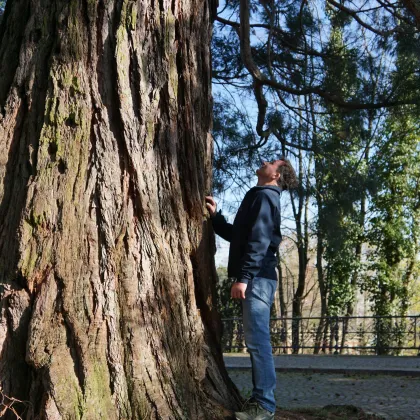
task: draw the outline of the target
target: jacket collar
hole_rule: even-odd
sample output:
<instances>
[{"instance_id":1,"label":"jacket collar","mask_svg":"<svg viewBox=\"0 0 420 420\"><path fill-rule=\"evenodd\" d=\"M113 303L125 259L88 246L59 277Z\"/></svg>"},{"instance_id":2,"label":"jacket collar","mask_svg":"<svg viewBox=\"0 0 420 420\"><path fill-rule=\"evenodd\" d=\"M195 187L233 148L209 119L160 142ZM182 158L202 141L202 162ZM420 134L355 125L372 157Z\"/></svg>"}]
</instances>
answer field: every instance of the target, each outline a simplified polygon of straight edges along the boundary
<instances>
[{"instance_id":1,"label":"jacket collar","mask_svg":"<svg viewBox=\"0 0 420 420\"><path fill-rule=\"evenodd\" d=\"M250 189L252 190L256 190L269 189L275 191L280 194L281 194L282 190L280 187L274 186L268 185L270 186L256 186Z\"/></svg>"}]
</instances>

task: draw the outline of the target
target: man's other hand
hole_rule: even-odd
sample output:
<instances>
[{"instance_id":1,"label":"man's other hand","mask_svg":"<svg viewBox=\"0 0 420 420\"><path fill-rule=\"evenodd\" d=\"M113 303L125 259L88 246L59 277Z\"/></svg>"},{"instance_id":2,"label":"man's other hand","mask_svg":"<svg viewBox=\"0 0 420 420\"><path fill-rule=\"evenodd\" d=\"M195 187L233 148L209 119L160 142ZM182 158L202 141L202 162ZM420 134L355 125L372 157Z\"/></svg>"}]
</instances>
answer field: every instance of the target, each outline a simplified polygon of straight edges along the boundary
<instances>
[{"instance_id":1,"label":"man's other hand","mask_svg":"<svg viewBox=\"0 0 420 420\"><path fill-rule=\"evenodd\" d=\"M206 206L209 212L211 217L213 217L216 213L217 205L215 201L212 196L206 196L205 198L206 202Z\"/></svg>"},{"instance_id":2,"label":"man's other hand","mask_svg":"<svg viewBox=\"0 0 420 420\"><path fill-rule=\"evenodd\" d=\"M234 282L231 288L231 297L235 299L245 299L245 292L247 288L247 284L243 283L236 282L235 284Z\"/></svg>"}]
</instances>

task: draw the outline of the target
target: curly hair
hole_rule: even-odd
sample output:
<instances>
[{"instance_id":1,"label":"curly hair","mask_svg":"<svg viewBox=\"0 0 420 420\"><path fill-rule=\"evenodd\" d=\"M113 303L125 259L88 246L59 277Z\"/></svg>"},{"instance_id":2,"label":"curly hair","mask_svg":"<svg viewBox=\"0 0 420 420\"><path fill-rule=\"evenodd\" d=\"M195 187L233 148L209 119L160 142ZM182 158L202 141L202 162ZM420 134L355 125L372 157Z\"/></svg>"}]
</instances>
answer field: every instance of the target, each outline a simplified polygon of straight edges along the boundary
<instances>
[{"instance_id":1,"label":"curly hair","mask_svg":"<svg viewBox=\"0 0 420 420\"><path fill-rule=\"evenodd\" d=\"M289 160L283 157L280 157L279 160L282 160L284 163L280 165L276 171L280 173L280 177L278 181L278 186L283 190L291 190L297 188L299 183L295 172Z\"/></svg>"}]
</instances>

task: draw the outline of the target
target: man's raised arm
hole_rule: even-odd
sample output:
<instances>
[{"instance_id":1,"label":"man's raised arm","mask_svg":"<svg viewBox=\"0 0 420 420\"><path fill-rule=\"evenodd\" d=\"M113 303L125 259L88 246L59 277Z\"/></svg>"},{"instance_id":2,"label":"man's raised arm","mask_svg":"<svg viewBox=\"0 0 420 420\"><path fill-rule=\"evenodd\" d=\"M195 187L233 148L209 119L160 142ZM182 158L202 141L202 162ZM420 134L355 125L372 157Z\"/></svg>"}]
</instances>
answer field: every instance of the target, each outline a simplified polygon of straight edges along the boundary
<instances>
[{"instance_id":1,"label":"man's raised arm","mask_svg":"<svg viewBox=\"0 0 420 420\"><path fill-rule=\"evenodd\" d=\"M232 224L228 223L225 218L221 213L216 211L217 205L212 196L206 196L206 206L210 214L214 231L218 235L227 241L231 242L232 235L232 231L233 227Z\"/></svg>"}]
</instances>

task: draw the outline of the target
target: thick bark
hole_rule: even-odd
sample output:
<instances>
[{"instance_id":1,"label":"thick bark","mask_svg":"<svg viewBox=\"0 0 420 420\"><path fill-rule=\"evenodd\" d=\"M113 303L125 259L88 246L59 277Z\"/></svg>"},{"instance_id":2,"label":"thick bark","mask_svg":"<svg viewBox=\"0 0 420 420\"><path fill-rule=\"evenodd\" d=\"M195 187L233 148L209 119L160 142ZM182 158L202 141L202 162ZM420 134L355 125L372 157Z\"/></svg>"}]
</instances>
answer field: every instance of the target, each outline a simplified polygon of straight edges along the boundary
<instances>
[{"instance_id":1,"label":"thick bark","mask_svg":"<svg viewBox=\"0 0 420 420\"><path fill-rule=\"evenodd\" d=\"M212 143L210 134L211 108L209 45L211 30L210 3L188 0L182 2L117 0L9 0L0 32L0 298L0 376L3 393L32 403L30 414L43 419L140 419L223 418L225 407L234 408L239 399L224 370L220 346L220 321L215 309L214 239L203 209L203 196L210 190Z\"/></svg>"}]
</instances>

